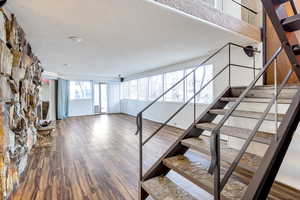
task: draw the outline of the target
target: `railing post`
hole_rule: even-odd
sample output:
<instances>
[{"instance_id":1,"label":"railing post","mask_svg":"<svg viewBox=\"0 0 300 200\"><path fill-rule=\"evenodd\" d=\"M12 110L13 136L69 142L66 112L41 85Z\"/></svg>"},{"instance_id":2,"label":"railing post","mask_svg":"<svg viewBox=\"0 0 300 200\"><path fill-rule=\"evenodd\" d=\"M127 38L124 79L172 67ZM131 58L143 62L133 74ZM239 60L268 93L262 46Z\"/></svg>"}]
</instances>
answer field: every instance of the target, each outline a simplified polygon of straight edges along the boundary
<instances>
[{"instance_id":1,"label":"railing post","mask_svg":"<svg viewBox=\"0 0 300 200\"><path fill-rule=\"evenodd\" d=\"M214 131L213 132L213 146L214 150L215 164L213 172L214 180L214 200L220 200L221 198L221 194L220 177L220 133L219 135L220 131L218 130Z\"/></svg>"},{"instance_id":2,"label":"railing post","mask_svg":"<svg viewBox=\"0 0 300 200\"><path fill-rule=\"evenodd\" d=\"M297 16L298 11L297 13L297 10L294 0L289 0L293 11L295 16L296 14Z\"/></svg>"},{"instance_id":3,"label":"railing post","mask_svg":"<svg viewBox=\"0 0 300 200\"><path fill-rule=\"evenodd\" d=\"M143 130L142 113L137 116L138 118L138 124L139 128L138 126L139 134L139 190L140 188L139 195L139 199L142 199L142 186L141 186L143 179Z\"/></svg>"},{"instance_id":4,"label":"railing post","mask_svg":"<svg viewBox=\"0 0 300 200\"><path fill-rule=\"evenodd\" d=\"M254 79L252 80L255 80L256 72L256 60L255 55L256 55L254 52L253 59L253 75Z\"/></svg>"},{"instance_id":5,"label":"railing post","mask_svg":"<svg viewBox=\"0 0 300 200\"><path fill-rule=\"evenodd\" d=\"M274 61L274 87L275 103L275 127L276 141L278 141L278 130L277 132L278 128L278 106L277 97L278 93L277 88L277 56Z\"/></svg>"},{"instance_id":6,"label":"railing post","mask_svg":"<svg viewBox=\"0 0 300 200\"><path fill-rule=\"evenodd\" d=\"M196 124L196 74L194 70L193 75L193 88L194 92L193 90L194 94L194 124Z\"/></svg>"},{"instance_id":7,"label":"railing post","mask_svg":"<svg viewBox=\"0 0 300 200\"><path fill-rule=\"evenodd\" d=\"M228 79L229 83L229 87L231 87L231 43L229 43L229 66L228 64L229 68L228 67L229 71L229 81Z\"/></svg>"}]
</instances>

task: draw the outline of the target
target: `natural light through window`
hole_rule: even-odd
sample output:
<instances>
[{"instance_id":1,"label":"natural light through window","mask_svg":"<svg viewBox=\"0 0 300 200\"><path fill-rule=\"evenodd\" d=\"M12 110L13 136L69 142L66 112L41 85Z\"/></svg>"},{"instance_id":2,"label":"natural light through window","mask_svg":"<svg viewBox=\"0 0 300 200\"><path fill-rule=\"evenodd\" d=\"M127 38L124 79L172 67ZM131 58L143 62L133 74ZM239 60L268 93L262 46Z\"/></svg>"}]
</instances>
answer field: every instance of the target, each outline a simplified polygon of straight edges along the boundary
<instances>
[{"instance_id":1,"label":"natural light through window","mask_svg":"<svg viewBox=\"0 0 300 200\"><path fill-rule=\"evenodd\" d=\"M157 76L153 76L149 78L149 100L154 100L160 96L163 92L163 75L155 75Z\"/></svg>"},{"instance_id":2,"label":"natural light through window","mask_svg":"<svg viewBox=\"0 0 300 200\"><path fill-rule=\"evenodd\" d=\"M90 81L70 81L70 88L69 86L70 98L71 100L88 99L92 99L92 82Z\"/></svg>"},{"instance_id":3,"label":"natural light through window","mask_svg":"<svg viewBox=\"0 0 300 200\"><path fill-rule=\"evenodd\" d=\"M129 98L132 99L137 99L138 95L138 93L137 88L138 90L137 80L133 80L129 82Z\"/></svg>"},{"instance_id":4,"label":"natural light through window","mask_svg":"<svg viewBox=\"0 0 300 200\"><path fill-rule=\"evenodd\" d=\"M183 102L184 97L184 93L183 82L182 82L170 90L165 96L165 101L179 102ZM181 71L166 73L164 77L165 90L167 90L173 86L175 84L182 79L184 75L184 71L181 70Z\"/></svg>"},{"instance_id":5,"label":"natural light through window","mask_svg":"<svg viewBox=\"0 0 300 200\"><path fill-rule=\"evenodd\" d=\"M148 78L141 78L143 79L139 79L138 82L138 99L140 100L144 100L144 101L148 99Z\"/></svg>"},{"instance_id":6,"label":"natural light through window","mask_svg":"<svg viewBox=\"0 0 300 200\"><path fill-rule=\"evenodd\" d=\"M160 74L154 76L142 78L137 80L126 81L121 84L121 99L128 99L144 101L152 101L159 97L163 92L167 90L179 81L186 75L193 71L196 68L188 68L188 69L171 72ZM207 84L213 77L213 65L206 65L198 68L195 72L195 87L196 85L195 92L199 91L200 89L204 87L201 91L199 95L197 95L196 101L197 103L210 104L213 99L213 83ZM158 101L175 102L182 102L187 101L194 96L194 77L193 72L183 81L172 89L162 98ZM191 103L195 102L192 99Z\"/></svg>"}]
</instances>

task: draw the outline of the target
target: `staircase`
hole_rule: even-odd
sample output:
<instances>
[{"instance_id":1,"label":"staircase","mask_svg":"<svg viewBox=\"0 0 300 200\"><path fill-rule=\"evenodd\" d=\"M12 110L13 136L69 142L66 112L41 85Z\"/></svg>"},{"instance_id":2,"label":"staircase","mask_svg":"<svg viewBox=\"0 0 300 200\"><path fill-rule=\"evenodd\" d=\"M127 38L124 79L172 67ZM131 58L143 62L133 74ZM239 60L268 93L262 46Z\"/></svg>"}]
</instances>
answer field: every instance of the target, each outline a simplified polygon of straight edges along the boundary
<instances>
[{"instance_id":1,"label":"staircase","mask_svg":"<svg viewBox=\"0 0 300 200\"><path fill-rule=\"evenodd\" d=\"M292 200L300 199L299 194L292 193L288 187L282 187L281 183L274 181L292 139L300 118L300 87L296 85L286 85L293 72L300 78L300 70L298 62L300 47L292 42L297 41L293 32L300 29L300 17L297 13L293 1L283 0L262 0L265 9L269 16L280 39L282 45L268 62L260 69L253 67L238 65L231 62L231 54L229 53L229 63L210 80L197 89L195 85L195 71L214 58L227 47L230 53L232 45L243 49L248 48L236 44L230 43L221 48L196 68L140 112L137 117L137 123L140 145L140 190L139 199L146 199L149 195L156 200L192 200L196 198L187 192L176 183L171 181L166 175L172 170L194 184L212 195L212 199L219 200L236 200L240 199L247 200L261 200L266 199L277 200L281 199ZM154 137L177 115L189 104L194 105L194 121L191 125L150 168L144 174L143 165L143 147ZM169 92L190 77L194 77L194 95L154 132L145 139L143 133L143 114ZM228 86L198 117L196 110L196 98L207 86L229 70L228 79ZM232 66L253 70L255 75L252 82L246 87L231 87L231 70ZM277 83L277 78L276 74L277 68L286 66L277 66L277 58L283 51L286 53L293 67L286 75L285 79L281 83ZM247 129L240 127L235 127L228 124L230 118L239 118L257 120L253 129ZM270 67L274 67L275 82L274 86L263 86L258 82ZM263 157L248 152L249 145L255 142L262 144L268 147ZM228 146L226 141L222 140L222 135L240 139L244 141L241 149L235 149ZM242 103L250 103L254 105L262 104L266 107L259 112L239 109ZM260 131L261 126L264 121L274 122L276 126L275 132ZM291 3L295 16L288 16L283 13L281 7L285 3ZM289 107L286 113L278 113L278 107L281 103ZM197 152L197 156L191 157L185 152L192 151ZM252 53L258 53L254 48ZM203 133L209 131L209 135Z\"/></svg>"}]
</instances>

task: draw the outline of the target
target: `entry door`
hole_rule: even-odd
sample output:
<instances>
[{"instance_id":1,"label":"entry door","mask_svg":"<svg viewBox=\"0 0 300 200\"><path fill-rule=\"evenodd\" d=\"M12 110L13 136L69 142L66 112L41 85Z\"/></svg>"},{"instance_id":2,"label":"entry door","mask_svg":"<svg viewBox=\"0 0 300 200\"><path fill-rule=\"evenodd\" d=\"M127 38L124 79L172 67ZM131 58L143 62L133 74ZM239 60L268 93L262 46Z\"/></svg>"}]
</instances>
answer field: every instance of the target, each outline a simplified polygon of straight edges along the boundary
<instances>
[{"instance_id":1,"label":"entry door","mask_svg":"<svg viewBox=\"0 0 300 200\"><path fill-rule=\"evenodd\" d=\"M94 113L96 114L107 113L108 108L108 91L107 93L108 87L106 83L94 83L94 103Z\"/></svg>"},{"instance_id":2,"label":"entry door","mask_svg":"<svg viewBox=\"0 0 300 200\"><path fill-rule=\"evenodd\" d=\"M101 113L100 98L100 83L94 83L94 88L93 86L94 92L93 98L94 106L94 112L95 114L99 114Z\"/></svg>"},{"instance_id":3,"label":"entry door","mask_svg":"<svg viewBox=\"0 0 300 200\"><path fill-rule=\"evenodd\" d=\"M100 83L100 109L101 113L107 113L108 107L108 87L106 83Z\"/></svg>"}]
</instances>

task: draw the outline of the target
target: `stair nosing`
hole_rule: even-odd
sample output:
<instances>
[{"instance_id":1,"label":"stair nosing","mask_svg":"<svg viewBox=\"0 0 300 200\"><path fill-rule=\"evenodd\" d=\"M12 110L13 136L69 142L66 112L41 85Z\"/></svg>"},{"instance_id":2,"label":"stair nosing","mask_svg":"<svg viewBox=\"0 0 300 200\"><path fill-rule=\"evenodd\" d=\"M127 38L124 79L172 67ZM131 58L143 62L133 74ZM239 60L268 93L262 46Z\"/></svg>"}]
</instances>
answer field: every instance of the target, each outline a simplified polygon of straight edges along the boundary
<instances>
[{"instance_id":1,"label":"stair nosing","mask_svg":"<svg viewBox=\"0 0 300 200\"><path fill-rule=\"evenodd\" d=\"M229 126L224 125L220 130L221 134L226 135L231 137L235 137L241 139L247 140L249 138L245 136L248 134L242 133L233 133L232 131L228 131L228 129L235 129L236 131L249 132L248 136L249 136L252 130L250 129L241 128L237 127ZM269 145L270 143L271 145L272 139L274 134L272 133L262 131L258 131L257 130L256 135L253 140L255 142L256 142ZM200 123L195 126L199 129L210 131L214 130L213 129L213 128L206 126L205 128L205 125L217 126L217 124L211 123ZM258 134L271 135L269 138L266 138L257 136ZM244 136L246 137L243 137Z\"/></svg>"},{"instance_id":2,"label":"stair nosing","mask_svg":"<svg viewBox=\"0 0 300 200\"><path fill-rule=\"evenodd\" d=\"M201 149L200 147L195 145L191 145L188 141L192 139L199 140L208 140L208 137L204 136L200 136L203 138L189 138L181 141L181 144L196 151L209 157L211 157L211 155L210 148L207 149L203 147ZM257 169L259 167L255 166L250 166L245 163L244 164L242 160L241 161L238 165L238 167L251 173L254 173ZM234 159L225 154L227 156L221 156L221 160L229 164L232 163L231 159ZM247 151L246 155L247 155L250 157L256 157L256 159L259 159L259 163L262 158L259 156L255 154L249 153ZM228 147L225 149L230 149L230 150L238 152L238 150L231 148L226 145L224 145ZM221 152L223 151L222 147L221 149ZM224 155L224 153L222 153L220 154Z\"/></svg>"},{"instance_id":3,"label":"stair nosing","mask_svg":"<svg viewBox=\"0 0 300 200\"><path fill-rule=\"evenodd\" d=\"M261 118L250 116L245 116L250 113L254 115L261 115L262 117L263 113L261 112L250 111L242 110L235 110L231 115L230 117L248 118L253 119L259 119ZM221 115L225 115L227 111L231 110L229 109L213 109L209 111L210 114ZM271 117L276 115L273 113L268 113L264 120L267 121L275 121L275 119ZM285 114L277 114L279 123L281 121L282 121L285 116ZM245 114L244 116L240 114Z\"/></svg>"},{"instance_id":4,"label":"stair nosing","mask_svg":"<svg viewBox=\"0 0 300 200\"><path fill-rule=\"evenodd\" d=\"M253 97L247 97L242 100L242 103L261 103L265 104L270 102L271 98L267 98ZM278 100L277 98L277 103L282 104L290 104L292 103L292 99L286 98L279 98ZM235 102L240 98L238 97L222 97L221 99L222 101Z\"/></svg>"},{"instance_id":5,"label":"stair nosing","mask_svg":"<svg viewBox=\"0 0 300 200\"><path fill-rule=\"evenodd\" d=\"M186 172L190 170L185 170L182 168L178 167L178 165L171 164L170 160L175 158L189 160L188 158L183 155L179 155L175 156L164 159L163 164L170 169L174 170L177 173L181 175L192 182L199 187L204 190L211 194L213 194L213 181L209 182L212 186L210 186L204 183L202 178L195 178ZM245 187L243 190L246 188L246 184L239 180L240 178L234 175L233 174L234 178L232 179L231 177L230 181L234 181L237 182ZM199 168L197 169L203 171L203 173L198 175L202 175L205 174L206 176L206 178L212 178L214 177L209 174L208 175L207 169L201 169L200 167L196 167ZM229 198L225 196L222 193L221 198L223 200L231 200L234 198ZM194 167L196 166L191 164L188 166ZM226 184L225 188L227 186ZM207 167L202 167L205 168ZM224 191L225 187L223 190Z\"/></svg>"},{"instance_id":6,"label":"stair nosing","mask_svg":"<svg viewBox=\"0 0 300 200\"><path fill-rule=\"evenodd\" d=\"M176 191L180 191L180 192L185 194L187 198L182 199L184 198L176 199L179 200L187 200L191 199L192 200L196 200L196 198L194 197L182 188L167 177L165 176L159 176L148 180L141 183L141 186L153 199L158 200L162 200L158 198L157 197L153 192L153 190L152 190L147 186L147 182L150 181L154 181L154 179L161 179L159 178L169 181L169 184L171 184L176 187Z\"/></svg>"}]
</instances>

